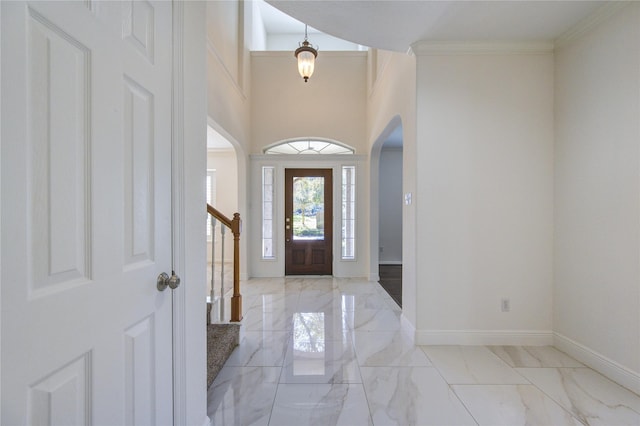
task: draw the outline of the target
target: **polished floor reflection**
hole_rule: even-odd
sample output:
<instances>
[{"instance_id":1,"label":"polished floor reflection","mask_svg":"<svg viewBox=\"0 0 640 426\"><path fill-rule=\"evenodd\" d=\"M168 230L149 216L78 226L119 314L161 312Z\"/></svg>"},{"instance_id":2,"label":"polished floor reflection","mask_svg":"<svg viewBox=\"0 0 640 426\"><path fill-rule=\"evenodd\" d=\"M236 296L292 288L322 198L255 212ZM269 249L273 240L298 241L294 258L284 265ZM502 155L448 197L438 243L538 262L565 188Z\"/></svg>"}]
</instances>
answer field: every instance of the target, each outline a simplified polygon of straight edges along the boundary
<instances>
[{"instance_id":1,"label":"polished floor reflection","mask_svg":"<svg viewBox=\"0 0 640 426\"><path fill-rule=\"evenodd\" d=\"M505 347L413 346L401 330L401 309L378 283L351 279L317 278L253 279L243 284L245 312L240 343L208 391L208 413L213 425L578 425L640 425L640 397L616 384L552 347Z\"/></svg>"}]
</instances>

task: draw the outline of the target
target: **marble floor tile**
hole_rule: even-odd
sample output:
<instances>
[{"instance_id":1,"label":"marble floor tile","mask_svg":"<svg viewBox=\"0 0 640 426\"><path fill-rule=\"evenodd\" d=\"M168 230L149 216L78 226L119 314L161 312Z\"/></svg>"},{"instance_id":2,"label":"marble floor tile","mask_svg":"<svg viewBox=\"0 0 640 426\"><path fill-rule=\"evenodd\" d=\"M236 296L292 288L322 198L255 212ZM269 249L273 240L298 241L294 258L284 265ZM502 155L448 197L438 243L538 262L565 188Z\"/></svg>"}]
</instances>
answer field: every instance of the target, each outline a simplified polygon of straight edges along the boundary
<instances>
[{"instance_id":1,"label":"marble floor tile","mask_svg":"<svg viewBox=\"0 0 640 426\"><path fill-rule=\"evenodd\" d=\"M247 312L250 309L256 309L263 312L274 312L287 311L292 313L296 311L298 305L299 293L291 293L280 292L276 293L270 293L254 296L252 304L248 306Z\"/></svg>"},{"instance_id":2,"label":"marble floor tile","mask_svg":"<svg viewBox=\"0 0 640 426\"><path fill-rule=\"evenodd\" d=\"M372 310L368 309L354 310L354 315L350 319L348 323L349 327L357 331L396 331L401 329L401 321L400 319L401 313L393 310L385 309Z\"/></svg>"},{"instance_id":3,"label":"marble floor tile","mask_svg":"<svg viewBox=\"0 0 640 426\"><path fill-rule=\"evenodd\" d=\"M331 340L311 342L306 337L297 342L294 335L288 346L280 383L324 383L328 384L347 383L362 383L359 368L351 340Z\"/></svg>"},{"instance_id":4,"label":"marble floor tile","mask_svg":"<svg viewBox=\"0 0 640 426\"><path fill-rule=\"evenodd\" d=\"M517 370L552 399L569 411L579 420L586 425L614 425L618 426L627 425L640 426L640 396L622 387L589 368L525 368Z\"/></svg>"},{"instance_id":5,"label":"marble floor tile","mask_svg":"<svg viewBox=\"0 0 640 426\"><path fill-rule=\"evenodd\" d=\"M487 346L491 351L512 367L528 368L535 367L585 367L584 365L568 355L551 346Z\"/></svg>"},{"instance_id":6,"label":"marble floor tile","mask_svg":"<svg viewBox=\"0 0 640 426\"><path fill-rule=\"evenodd\" d=\"M475 421L451 389L438 373L436 369L431 367L361 367L365 390L374 424L381 425L476 425Z\"/></svg>"},{"instance_id":7,"label":"marble floor tile","mask_svg":"<svg viewBox=\"0 0 640 426\"><path fill-rule=\"evenodd\" d=\"M248 310L244 315L242 322L242 326L248 331L291 331L292 327L292 316L296 309L289 310L287 309L283 310L265 311L257 306Z\"/></svg>"},{"instance_id":8,"label":"marble floor tile","mask_svg":"<svg viewBox=\"0 0 640 426\"><path fill-rule=\"evenodd\" d=\"M298 302L297 309L298 312L308 312L331 311L341 311L340 294L336 291L332 291L328 293L316 292L306 292L301 295Z\"/></svg>"},{"instance_id":9,"label":"marble floor tile","mask_svg":"<svg viewBox=\"0 0 640 426\"><path fill-rule=\"evenodd\" d=\"M449 384L529 384L528 380L515 371L485 347L479 346L423 346L422 349Z\"/></svg>"},{"instance_id":10,"label":"marble floor tile","mask_svg":"<svg viewBox=\"0 0 640 426\"><path fill-rule=\"evenodd\" d=\"M480 425L494 426L541 425L559 426L564 425L581 425L581 423L568 412L548 397L533 385L452 385L454 391L478 423Z\"/></svg>"},{"instance_id":11,"label":"marble floor tile","mask_svg":"<svg viewBox=\"0 0 640 426\"><path fill-rule=\"evenodd\" d=\"M351 311L360 310L372 310L389 309L396 310L393 305L390 305L388 300L384 296L379 294L377 293L358 293L354 294L342 293L341 297L346 301L343 304L345 310ZM394 304L393 299L388 297Z\"/></svg>"},{"instance_id":12,"label":"marble floor tile","mask_svg":"<svg viewBox=\"0 0 640 426\"><path fill-rule=\"evenodd\" d=\"M282 292L284 292L285 288L285 278L262 278L260 279L252 280L241 282L241 291L243 295L264 294Z\"/></svg>"},{"instance_id":13,"label":"marble floor tile","mask_svg":"<svg viewBox=\"0 0 640 426\"><path fill-rule=\"evenodd\" d=\"M385 302L387 309L391 309L395 311L402 312L402 309L393 297L392 297L383 289L380 290L382 300Z\"/></svg>"},{"instance_id":14,"label":"marble floor tile","mask_svg":"<svg viewBox=\"0 0 640 426\"><path fill-rule=\"evenodd\" d=\"M400 331L390 332L364 332L356 331L354 334L354 344L359 365L362 366L432 366L431 362L420 348L413 345L411 340Z\"/></svg>"},{"instance_id":15,"label":"marble floor tile","mask_svg":"<svg viewBox=\"0 0 640 426\"><path fill-rule=\"evenodd\" d=\"M316 292L330 292L338 288L338 284L337 280L331 277L306 277L301 280L299 288L303 292L313 291ZM288 280L291 278L287 278L287 282Z\"/></svg>"},{"instance_id":16,"label":"marble floor tile","mask_svg":"<svg viewBox=\"0 0 640 426\"><path fill-rule=\"evenodd\" d=\"M366 397L362 384L279 384L269 425L288 426L315 425L322 426L327 425L364 426L373 424L370 417Z\"/></svg>"},{"instance_id":17,"label":"marble floor tile","mask_svg":"<svg viewBox=\"0 0 640 426\"><path fill-rule=\"evenodd\" d=\"M297 277L250 280L242 283L245 309L241 330L241 344L234 351L208 392L208 413L213 425L371 425L447 425L462 424L513 425L524 424L549 426L579 424L616 426L621 425L640 426L640 396L619 386L552 347L475 346L414 346L411 339L403 334L401 326L401 310L379 284L362 279L343 279L328 277Z\"/></svg>"},{"instance_id":18,"label":"marble floor tile","mask_svg":"<svg viewBox=\"0 0 640 426\"><path fill-rule=\"evenodd\" d=\"M275 367L231 367L225 366L218 375L208 392L208 414L212 426L227 425L267 425L275 397L281 368Z\"/></svg>"},{"instance_id":19,"label":"marble floor tile","mask_svg":"<svg viewBox=\"0 0 640 426\"><path fill-rule=\"evenodd\" d=\"M341 293L348 294L378 294L379 288L380 287L378 283L371 282L360 280L349 279L345 280L340 280L338 283L338 289Z\"/></svg>"},{"instance_id":20,"label":"marble floor tile","mask_svg":"<svg viewBox=\"0 0 640 426\"><path fill-rule=\"evenodd\" d=\"M280 367L283 365L287 344L291 336L290 332L272 332L268 331L262 332L248 331L244 331L242 339L239 345L235 349L225 364L225 366L276 366Z\"/></svg>"}]
</instances>

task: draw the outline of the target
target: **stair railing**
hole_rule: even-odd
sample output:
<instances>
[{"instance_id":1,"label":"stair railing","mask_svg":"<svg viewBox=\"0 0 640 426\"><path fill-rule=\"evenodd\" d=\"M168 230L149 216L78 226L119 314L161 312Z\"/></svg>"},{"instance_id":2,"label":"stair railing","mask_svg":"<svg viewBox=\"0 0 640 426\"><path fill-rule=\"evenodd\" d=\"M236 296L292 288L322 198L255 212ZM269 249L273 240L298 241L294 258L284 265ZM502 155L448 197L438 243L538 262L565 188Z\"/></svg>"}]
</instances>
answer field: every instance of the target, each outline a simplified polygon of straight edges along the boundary
<instances>
[{"instance_id":1,"label":"stair railing","mask_svg":"<svg viewBox=\"0 0 640 426\"><path fill-rule=\"evenodd\" d=\"M221 265L220 285L221 291L221 307L225 306L222 299L224 295L223 285L224 269L224 249L225 227L230 229L234 237L233 254L233 295L231 299L231 311L230 322L238 322L242 320L242 297L240 293L240 254L239 245L241 229L241 221L239 213L234 213L233 219L230 219L212 206L207 203L207 213L211 215L212 249L212 275L211 298L211 303L214 303L215 259L215 233L216 221L218 221L223 225L221 229L221 256L222 260Z\"/></svg>"}]
</instances>

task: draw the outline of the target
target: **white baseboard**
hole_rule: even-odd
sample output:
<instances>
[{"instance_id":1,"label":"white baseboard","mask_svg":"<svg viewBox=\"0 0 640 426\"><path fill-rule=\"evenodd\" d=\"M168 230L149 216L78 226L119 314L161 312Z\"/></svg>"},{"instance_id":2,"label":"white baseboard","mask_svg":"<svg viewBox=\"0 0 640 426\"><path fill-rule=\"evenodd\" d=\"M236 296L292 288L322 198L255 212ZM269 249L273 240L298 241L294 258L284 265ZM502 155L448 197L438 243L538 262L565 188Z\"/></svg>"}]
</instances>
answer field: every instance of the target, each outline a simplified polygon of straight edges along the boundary
<instances>
[{"instance_id":1,"label":"white baseboard","mask_svg":"<svg viewBox=\"0 0 640 426\"><path fill-rule=\"evenodd\" d=\"M402 261L385 261L379 260L378 264L381 265L402 265Z\"/></svg>"},{"instance_id":2,"label":"white baseboard","mask_svg":"<svg viewBox=\"0 0 640 426\"><path fill-rule=\"evenodd\" d=\"M416 345L416 329L414 325L408 320L404 314L405 313L402 313L401 318L401 329L404 334L410 339L412 345Z\"/></svg>"},{"instance_id":3,"label":"white baseboard","mask_svg":"<svg viewBox=\"0 0 640 426\"><path fill-rule=\"evenodd\" d=\"M607 377L615 382L640 395L640 373L631 370L625 367L601 354L559 333L555 332L553 337L555 347L573 357Z\"/></svg>"},{"instance_id":4,"label":"white baseboard","mask_svg":"<svg viewBox=\"0 0 640 426\"><path fill-rule=\"evenodd\" d=\"M553 344L553 333L550 331L528 330L417 330L415 333L415 343L418 345L507 345L530 346L544 346Z\"/></svg>"},{"instance_id":5,"label":"white baseboard","mask_svg":"<svg viewBox=\"0 0 640 426\"><path fill-rule=\"evenodd\" d=\"M378 282L380 279L378 274L376 273L371 273L369 276L368 280L374 282Z\"/></svg>"}]
</instances>

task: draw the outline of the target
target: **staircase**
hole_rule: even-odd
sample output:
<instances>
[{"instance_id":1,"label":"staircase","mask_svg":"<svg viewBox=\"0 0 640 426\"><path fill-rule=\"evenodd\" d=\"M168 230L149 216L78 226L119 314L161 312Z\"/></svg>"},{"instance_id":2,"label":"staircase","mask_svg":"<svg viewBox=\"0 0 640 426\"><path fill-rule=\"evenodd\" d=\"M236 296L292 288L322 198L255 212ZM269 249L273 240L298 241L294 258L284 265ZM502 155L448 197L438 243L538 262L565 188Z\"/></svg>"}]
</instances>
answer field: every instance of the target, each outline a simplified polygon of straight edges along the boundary
<instances>
[{"instance_id":1,"label":"staircase","mask_svg":"<svg viewBox=\"0 0 640 426\"><path fill-rule=\"evenodd\" d=\"M210 324L210 317L211 305L209 302L207 305L207 390L211 385L215 378L233 351L235 347L239 345L240 324L228 323L220 323Z\"/></svg>"},{"instance_id":2,"label":"staircase","mask_svg":"<svg viewBox=\"0 0 640 426\"><path fill-rule=\"evenodd\" d=\"M240 323L242 319L242 298L240 294L239 269L239 244L241 225L240 215L235 213L233 219L229 219L212 206L207 204L207 210L211 220L212 253L211 266L211 281L210 294L208 298L206 319L207 331L207 389L209 388L233 351L235 347L239 345ZM232 232L234 241L233 250L233 286L228 295L225 289L225 271L224 266L225 260L224 249L225 233L227 229ZM221 243L220 278L219 287L215 282L215 272L216 258L214 249L217 224L221 223L220 230ZM220 293L215 295L216 287L220 288Z\"/></svg>"}]
</instances>

